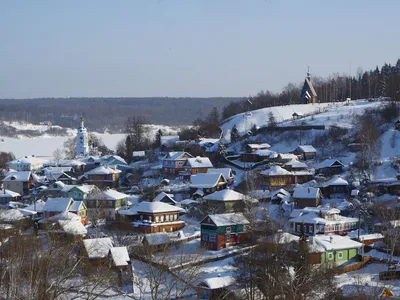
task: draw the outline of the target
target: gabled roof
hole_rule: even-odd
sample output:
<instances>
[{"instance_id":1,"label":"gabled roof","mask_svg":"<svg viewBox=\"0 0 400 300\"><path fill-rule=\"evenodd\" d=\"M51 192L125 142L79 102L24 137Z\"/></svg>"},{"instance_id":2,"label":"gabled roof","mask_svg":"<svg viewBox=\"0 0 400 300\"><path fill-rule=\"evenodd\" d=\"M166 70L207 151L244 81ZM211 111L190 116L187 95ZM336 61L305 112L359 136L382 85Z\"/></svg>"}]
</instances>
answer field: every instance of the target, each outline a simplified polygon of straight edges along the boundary
<instances>
[{"instance_id":1,"label":"gabled roof","mask_svg":"<svg viewBox=\"0 0 400 300\"><path fill-rule=\"evenodd\" d=\"M298 160L298 156L294 154L288 153L283 153L285 154L280 153L277 155L281 157L281 159L287 160L291 159L289 160Z\"/></svg>"},{"instance_id":2,"label":"gabled roof","mask_svg":"<svg viewBox=\"0 0 400 300\"><path fill-rule=\"evenodd\" d=\"M219 214L209 215L203 219L200 223L203 224L209 224L204 222L207 218L211 218L209 219L217 226L227 226L239 224L245 225L250 223L249 222L245 216L241 213L226 213L224 214Z\"/></svg>"},{"instance_id":3,"label":"gabled roof","mask_svg":"<svg viewBox=\"0 0 400 300\"><path fill-rule=\"evenodd\" d=\"M41 200L37 200L35 204L32 204L26 207L25 206L25 210L27 210L39 212L43 212L44 207L46 203L45 201Z\"/></svg>"},{"instance_id":4,"label":"gabled roof","mask_svg":"<svg viewBox=\"0 0 400 300\"><path fill-rule=\"evenodd\" d=\"M83 242L84 246L89 258L91 259L98 258L103 258L107 257L110 251L113 247L111 238L107 237L106 238L84 239Z\"/></svg>"},{"instance_id":5,"label":"gabled roof","mask_svg":"<svg viewBox=\"0 0 400 300\"><path fill-rule=\"evenodd\" d=\"M153 201L155 202L159 202L160 201L165 197L169 198L172 202L175 202L174 197L174 195L172 194L168 194L164 192L159 193L156 197L155 197Z\"/></svg>"},{"instance_id":6,"label":"gabled roof","mask_svg":"<svg viewBox=\"0 0 400 300\"><path fill-rule=\"evenodd\" d=\"M48 198L45 205L43 209L44 212L64 212L68 211L69 208L74 199L71 198Z\"/></svg>"},{"instance_id":7,"label":"gabled roof","mask_svg":"<svg viewBox=\"0 0 400 300\"><path fill-rule=\"evenodd\" d=\"M333 186L346 186L350 184L346 181L346 180L342 178L338 175L334 175L331 179L324 184L324 187Z\"/></svg>"},{"instance_id":8,"label":"gabled roof","mask_svg":"<svg viewBox=\"0 0 400 300\"><path fill-rule=\"evenodd\" d=\"M68 210L71 212L79 211L81 208L85 209L86 207L83 201L73 201L70 206Z\"/></svg>"},{"instance_id":9,"label":"gabled roof","mask_svg":"<svg viewBox=\"0 0 400 300\"><path fill-rule=\"evenodd\" d=\"M89 185L85 184L83 185L75 185L70 188L69 191L74 190L72 189L77 189L83 193L87 194L88 193L92 191L92 190L98 188L94 185Z\"/></svg>"},{"instance_id":10,"label":"gabled roof","mask_svg":"<svg viewBox=\"0 0 400 300\"><path fill-rule=\"evenodd\" d=\"M32 165L38 164L42 164L47 162L49 161L35 156L24 156L15 160L8 162L9 165L22 164L34 164Z\"/></svg>"},{"instance_id":11,"label":"gabled roof","mask_svg":"<svg viewBox=\"0 0 400 300\"><path fill-rule=\"evenodd\" d=\"M181 208L166 203L160 202L148 202L144 201L144 202L139 203L135 208L138 213L142 212L149 213L154 213L173 212L178 212L182 210Z\"/></svg>"},{"instance_id":12,"label":"gabled roof","mask_svg":"<svg viewBox=\"0 0 400 300\"><path fill-rule=\"evenodd\" d=\"M298 150L304 153L313 152L317 152L317 150L311 145L299 145L296 150Z\"/></svg>"},{"instance_id":13,"label":"gabled roof","mask_svg":"<svg viewBox=\"0 0 400 300\"><path fill-rule=\"evenodd\" d=\"M175 160L180 159L193 158L193 156L186 152L169 152L164 158L164 160ZM184 158L181 158L181 156L184 156Z\"/></svg>"},{"instance_id":14,"label":"gabled roof","mask_svg":"<svg viewBox=\"0 0 400 300\"><path fill-rule=\"evenodd\" d=\"M110 249L112 259L115 266L127 266L130 260L128 252L127 247L114 247Z\"/></svg>"},{"instance_id":15,"label":"gabled roof","mask_svg":"<svg viewBox=\"0 0 400 300\"><path fill-rule=\"evenodd\" d=\"M144 237L149 245L153 245L153 246L166 244L170 243L171 239L169 235L165 232L158 232L160 233L145 234L145 237Z\"/></svg>"},{"instance_id":16,"label":"gabled roof","mask_svg":"<svg viewBox=\"0 0 400 300\"><path fill-rule=\"evenodd\" d=\"M297 242L299 241L299 237L295 235L285 232L277 232L277 233L264 237L266 238L261 238L260 241L265 241L270 243L279 244L284 244L293 242Z\"/></svg>"},{"instance_id":17,"label":"gabled roof","mask_svg":"<svg viewBox=\"0 0 400 300\"><path fill-rule=\"evenodd\" d=\"M61 167L74 167L86 165L86 163L78 160L65 160L67 161L62 161L60 164Z\"/></svg>"},{"instance_id":18,"label":"gabled roof","mask_svg":"<svg viewBox=\"0 0 400 300\"><path fill-rule=\"evenodd\" d=\"M257 150L251 153L253 155L255 155L263 157L275 158L279 155L275 152L267 149L265 150Z\"/></svg>"},{"instance_id":19,"label":"gabled roof","mask_svg":"<svg viewBox=\"0 0 400 300\"><path fill-rule=\"evenodd\" d=\"M185 166L189 166L192 168L212 168L213 166L213 165L208 157L198 157L200 156L193 158L188 158L186 162Z\"/></svg>"},{"instance_id":20,"label":"gabled roof","mask_svg":"<svg viewBox=\"0 0 400 300\"><path fill-rule=\"evenodd\" d=\"M222 189L224 190L216 191L213 193L203 197L204 200L221 201L238 201L249 200L253 202L257 202L259 201L255 199L230 189Z\"/></svg>"},{"instance_id":21,"label":"gabled roof","mask_svg":"<svg viewBox=\"0 0 400 300\"><path fill-rule=\"evenodd\" d=\"M29 171L18 171L10 174L2 180L4 181L2 182L13 181L20 181L25 182L29 181L29 180L31 176L31 172Z\"/></svg>"},{"instance_id":22,"label":"gabled roof","mask_svg":"<svg viewBox=\"0 0 400 300\"><path fill-rule=\"evenodd\" d=\"M314 199L318 197L321 192L319 188L309 187L297 187L294 189L293 198L300 199Z\"/></svg>"},{"instance_id":23,"label":"gabled roof","mask_svg":"<svg viewBox=\"0 0 400 300\"><path fill-rule=\"evenodd\" d=\"M327 168L333 166L331 165L337 164L343 166L344 166L339 160L333 159L327 159L325 160L318 165L317 169Z\"/></svg>"},{"instance_id":24,"label":"gabled roof","mask_svg":"<svg viewBox=\"0 0 400 300\"><path fill-rule=\"evenodd\" d=\"M94 174L99 175L105 175L112 174L121 173L122 171L115 168L111 168L106 166L100 166L96 168L85 173L86 174L90 175Z\"/></svg>"},{"instance_id":25,"label":"gabled roof","mask_svg":"<svg viewBox=\"0 0 400 300\"><path fill-rule=\"evenodd\" d=\"M303 162L293 159L292 160L288 162L283 165L284 167L289 166L291 166L293 168L301 168L305 169L309 166Z\"/></svg>"},{"instance_id":26,"label":"gabled roof","mask_svg":"<svg viewBox=\"0 0 400 300\"><path fill-rule=\"evenodd\" d=\"M215 173L199 173L201 174L193 175L190 178L191 185L190 183L190 188L210 188L214 187L221 181L227 182L226 181L225 177L221 174Z\"/></svg>"},{"instance_id":27,"label":"gabled roof","mask_svg":"<svg viewBox=\"0 0 400 300\"><path fill-rule=\"evenodd\" d=\"M269 176L277 176L288 175L292 175L292 172L289 171L279 166L273 166L259 173L262 175Z\"/></svg>"},{"instance_id":28,"label":"gabled roof","mask_svg":"<svg viewBox=\"0 0 400 300\"><path fill-rule=\"evenodd\" d=\"M221 174L227 179L231 177L234 177L233 173L231 168L208 168L207 171L207 173L214 173Z\"/></svg>"},{"instance_id":29,"label":"gabled roof","mask_svg":"<svg viewBox=\"0 0 400 300\"><path fill-rule=\"evenodd\" d=\"M57 221L63 231L70 234L75 235L81 235L83 236L87 234L87 230L81 222L80 220L59 220Z\"/></svg>"}]
</instances>

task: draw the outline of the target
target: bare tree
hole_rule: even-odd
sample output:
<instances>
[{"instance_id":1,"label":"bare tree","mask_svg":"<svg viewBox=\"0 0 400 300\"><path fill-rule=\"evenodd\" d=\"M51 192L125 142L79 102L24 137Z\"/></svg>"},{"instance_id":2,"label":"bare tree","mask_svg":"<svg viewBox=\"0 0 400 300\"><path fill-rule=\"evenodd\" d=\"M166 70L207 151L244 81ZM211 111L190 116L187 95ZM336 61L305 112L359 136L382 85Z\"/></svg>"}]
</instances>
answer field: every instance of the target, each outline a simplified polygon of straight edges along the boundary
<instances>
[{"instance_id":1,"label":"bare tree","mask_svg":"<svg viewBox=\"0 0 400 300\"><path fill-rule=\"evenodd\" d=\"M61 149L57 148L53 153L53 157L58 167L60 161L63 159L63 153Z\"/></svg>"}]
</instances>

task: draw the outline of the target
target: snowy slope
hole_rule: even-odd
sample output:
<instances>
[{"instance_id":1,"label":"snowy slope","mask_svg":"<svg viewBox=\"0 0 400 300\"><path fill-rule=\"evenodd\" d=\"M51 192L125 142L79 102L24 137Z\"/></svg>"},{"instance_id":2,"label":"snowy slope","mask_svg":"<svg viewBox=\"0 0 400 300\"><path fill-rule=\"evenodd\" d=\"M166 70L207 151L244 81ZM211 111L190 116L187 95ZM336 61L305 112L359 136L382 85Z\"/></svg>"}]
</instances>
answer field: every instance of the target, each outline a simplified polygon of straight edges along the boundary
<instances>
[{"instance_id":1,"label":"snowy slope","mask_svg":"<svg viewBox=\"0 0 400 300\"><path fill-rule=\"evenodd\" d=\"M230 139L230 130L235 124L241 135L249 131L253 123L259 127L263 127L267 126L268 120L268 114L272 112L280 125L283 126L289 126L298 125L302 123L309 125L324 125L328 126L335 125L343 127L351 127L352 123L353 115L358 114L362 114L366 109L373 108L382 104L380 101L369 102L364 100L354 100L348 104L345 102L341 102L314 104L308 104L281 106L261 109L236 115L224 121L221 127L224 133L224 137L228 140ZM292 114L295 112L301 115L310 115L294 121L292 119Z\"/></svg>"}]
</instances>

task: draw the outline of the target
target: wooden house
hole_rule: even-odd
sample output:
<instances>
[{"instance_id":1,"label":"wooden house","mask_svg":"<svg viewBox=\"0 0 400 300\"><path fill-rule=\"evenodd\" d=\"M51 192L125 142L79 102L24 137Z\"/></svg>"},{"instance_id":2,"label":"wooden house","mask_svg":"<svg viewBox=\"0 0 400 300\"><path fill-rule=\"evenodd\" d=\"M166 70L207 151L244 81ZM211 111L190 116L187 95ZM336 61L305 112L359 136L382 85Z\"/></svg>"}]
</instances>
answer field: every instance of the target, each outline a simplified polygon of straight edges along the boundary
<instances>
[{"instance_id":1,"label":"wooden house","mask_svg":"<svg viewBox=\"0 0 400 300\"><path fill-rule=\"evenodd\" d=\"M262 143L264 144L247 144L245 147L245 151L249 153L254 152L258 150L268 150L272 146L267 143Z\"/></svg>"},{"instance_id":2,"label":"wooden house","mask_svg":"<svg viewBox=\"0 0 400 300\"><path fill-rule=\"evenodd\" d=\"M84 184L85 185L77 185L71 186L66 192L64 188L66 196L72 198L76 201L86 201L86 199L89 195L97 193L101 192L100 191L100 190L97 186Z\"/></svg>"},{"instance_id":3,"label":"wooden house","mask_svg":"<svg viewBox=\"0 0 400 300\"><path fill-rule=\"evenodd\" d=\"M46 218L48 218L60 213L65 213L69 211L69 209L73 202L73 198L48 198L45 204L43 210L45 219Z\"/></svg>"},{"instance_id":4,"label":"wooden house","mask_svg":"<svg viewBox=\"0 0 400 300\"><path fill-rule=\"evenodd\" d=\"M294 150L294 154L299 156L302 160L311 160L316 158L316 156L317 150L311 145L300 145Z\"/></svg>"},{"instance_id":5,"label":"wooden house","mask_svg":"<svg viewBox=\"0 0 400 300\"><path fill-rule=\"evenodd\" d=\"M301 93L301 97L302 103L307 104L312 103L316 103L317 99L317 95L315 90L312 84L311 80L310 73L308 72L304 82L303 87Z\"/></svg>"},{"instance_id":6,"label":"wooden house","mask_svg":"<svg viewBox=\"0 0 400 300\"><path fill-rule=\"evenodd\" d=\"M323 208L309 208L298 216L289 220L289 225L292 233L298 235L299 235L303 232L308 235L325 234L344 234L350 231L354 230L358 228L358 218L345 217L340 215L340 210L335 209L331 209L324 212Z\"/></svg>"},{"instance_id":7,"label":"wooden house","mask_svg":"<svg viewBox=\"0 0 400 300\"><path fill-rule=\"evenodd\" d=\"M96 168L89 171L85 173L85 179L86 177L85 183L93 184L97 186L98 188L103 189L108 187L113 188L118 187L119 178L120 176L121 170L119 170L115 167L112 168L107 166L100 166Z\"/></svg>"},{"instance_id":8,"label":"wooden house","mask_svg":"<svg viewBox=\"0 0 400 300\"><path fill-rule=\"evenodd\" d=\"M213 192L224 189L227 187L228 182L222 174L214 173L207 173L203 174L192 175L190 178L190 183L189 187L190 187L191 194L198 193L203 193L200 196L213 193Z\"/></svg>"},{"instance_id":9,"label":"wooden house","mask_svg":"<svg viewBox=\"0 0 400 300\"><path fill-rule=\"evenodd\" d=\"M70 206L68 210L70 212L74 213L80 217L81 219L82 224L86 225L87 223L87 209L85 203L82 201L73 201Z\"/></svg>"},{"instance_id":10,"label":"wooden house","mask_svg":"<svg viewBox=\"0 0 400 300\"><path fill-rule=\"evenodd\" d=\"M277 156L276 161L280 163L285 163L289 162L293 160L297 160L300 158L296 155L291 153L284 153L286 154L279 153Z\"/></svg>"},{"instance_id":11,"label":"wooden house","mask_svg":"<svg viewBox=\"0 0 400 300\"><path fill-rule=\"evenodd\" d=\"M148 202L144 201L135 206L134 206L127 210L119 210L118 215L119 221L133 223L133 227L142 233L172 232L179 230L185 226L185 222L180 219L181 208L161 202Z\"/></svg>"},{"instance_id":12,"label":"wooden house","mask_svg":"<svg viewBox=\"0 0 400 300\"><path fill-rule=\"evenodd\" d=\"M29 195L32 185L33 177L31 172L29 171L19 171L15 172L12 172L2 180L3 184L3 188L20 194L21 195Z\"/></svg>"},{"instance_id":13,"label":"wooden house","mask_svg":"<svg viewBox=\"0 0 400 300\"><path fill-rule=\"evenodd\" d=\"M242 194L230 189L222 189L224 190L216 191L213 193L203 197L203 201L207 203L206 204L209 210L215 213L243 212L247 205L258 205L258 200Z\"/></svg>"},{"instance_id":14,"label":"wooden house","mask_svg":"<svg viewBox=\"0 0 400 300\"><path fill-rule=\"evenodd\" d=\"M334 175L329 181L324 184L323 189L323 193L326 197L331 198L343 198L347 197L350 193L350 188L351 190L349 183L338 175Z\"/></svg>"},{"instance_id":15,"label":"wooden house","mask_svg":"<svg viewBox=\"0 0 400 300\"><path fill-rule=\"evenodd\" d=\"M1 205L5 205L9 203L11 201L18 201L21 199L21 195L19 193L11 191L11 190L4 189L0 191L0 203Z\"/></svg>"},{"instance_id":16,"label":"wooden house","mask_svg":"<svg viewBox=\"0 0 400 300\"><path fill-rule=\"evenodd\" d=\"M248 236L247 232L246 227L249 223L242 213L229 213L225 214L219 214L209 215L200 222L201 226L201 245L209 249L213 250L217 250L228 247L234 245L244 243L248 240Z\"/></svg>"},{"instance_id":17,"label":"wooden house","mask_svg":"<svg viewBox=\"0 0 400 300\"><path fill-rule=\"evenodd\" d=\"M128 247L112 247L110 250L110 255L112 262L113 268L117 270L127 270L129 266L130 260L129 254L127 248Z\"/></svg>"},{"instance_id":18,"label":"wooden house","mask_svg":"<svg viewBox=\"0 0 400 300\"><path fill-rule=\"evenodd\" d=\"M106 237L104 238L85 239L81 242L83 243L83 247L82 247L79 255L90 261L91 264L98 267L109 264L109 255L110 251L113 247L112 238Z\"/></svg>"},{"instance_id":19,"label":"wooden house","mask_svg":"<svg viewBox=\"0 0 400 300\"><path fill-rule=\"evenodd\" d=\"M294 178L293 173L279 166L273 166L261 172L260 173L264 180L264 184L270 188L286 186L294 183Z\"/></svg>"},{"instance_id":20,"label":"wooden house","mask_svg":"<svg viewBox=\"0 0 400 300\"><path fill-rule=\"evenodd\" d=\"M254 163L263 161L268 160L274 160L279 156L276 152L267 149L263 150L256 150L251 152L247 152L241 153L240 158L241 162L252 162Z\"/></svg>"},{"instance_id":21,"label":"wooden house","mask_svg":"<svg viewBox=\"0 0 400 300\"><path fill-rule=\"evenodd\" d=\"M319 175L320 174L327 176L330 176L342 173L343 171L344 166L339 160L333 159L327 159L322 162L317 166L316 171Z\"/></svg>"},{"instance_id":22,"label":"wooden house","mask_svg":"<svg viewBox=\"0 0 400 300\"><path fill-rule=\"evenodd\" d=\"M186 162L188 158L193 158L193 156L186 152L170 152L163 158L162 163L163 169L165 174L168 175L173 175L177 176L178 175L180 171L184 171L184 165Z\"/></svg>"},{"instance_id":23,"label":"wooden house","mask_svg":"<svg viewBox=\"0 0 400 300\"><path fill-rule=\"evenodd\" d=\"M296 187L294 190L293 197L295 208L300 209L298 208L311 207L317 207L320 203L320 201L322 194L321 190L319 188L311 187Z\"/></svg>"},{"instance_id":24,"label":"wooden house","mask_svg":"<svg viewBox=\"0 0 400 300\"><path fill-rule=\"evenodd\" d=\"M122 208L127 208L128 202L128 195L117 191L113 189L108 189L91 194L85 199L89 219L98 218L103 218L109 220L114 220L116 216L117 211Z\"/></svg>"},{"instance_id":25,"label":"wooden house","mask_svg":"<svg viewBox=\"0 0 400 300\"><path fill-rule=\"evenodd\" d=\"M186 174L193 175L200 173L207 173L207 169L213 168L213 165L208 157L200 157L198 156L194 158L188 158L184 164L184 169Z\"/></svg>"}]
</instances>

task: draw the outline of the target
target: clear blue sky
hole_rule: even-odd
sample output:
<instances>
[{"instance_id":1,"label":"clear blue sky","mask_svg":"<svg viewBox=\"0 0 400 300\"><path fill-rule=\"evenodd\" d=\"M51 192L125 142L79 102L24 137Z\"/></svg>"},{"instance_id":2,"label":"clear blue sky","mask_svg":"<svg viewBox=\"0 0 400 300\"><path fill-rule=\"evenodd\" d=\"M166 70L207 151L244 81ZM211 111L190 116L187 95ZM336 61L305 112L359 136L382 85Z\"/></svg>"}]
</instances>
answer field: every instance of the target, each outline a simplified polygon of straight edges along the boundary
<instances>
[{"instance_id":1,"label":"clear blue sky","mask_svg":"<svg viewBox=\"0 0 400 300\"><path fill-rule=\"evenodd\" d=\"M310 64L312 74L325 77L335 72L349 74L351 61L353 75L358 68L369 69L386 62L395 63L400 56L399 21L400 1L334 0L242 0L196 0L160 0L122 1L81 0L53 1L29 0L23 1L5 0L0 2L0 98L96 96L128 96L247 96L268 89L278 93L287 82L301 83Z\"/></svg>"}]
</instances>

